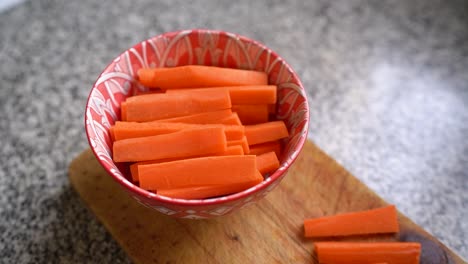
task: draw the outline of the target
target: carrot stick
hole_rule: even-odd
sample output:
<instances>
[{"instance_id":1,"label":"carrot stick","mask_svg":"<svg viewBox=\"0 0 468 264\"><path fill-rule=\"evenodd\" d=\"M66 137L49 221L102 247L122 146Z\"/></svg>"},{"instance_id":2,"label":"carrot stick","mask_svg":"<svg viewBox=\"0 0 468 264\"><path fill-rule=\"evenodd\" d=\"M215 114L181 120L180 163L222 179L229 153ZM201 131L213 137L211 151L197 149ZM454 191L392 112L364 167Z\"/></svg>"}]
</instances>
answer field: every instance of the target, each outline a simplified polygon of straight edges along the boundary
<instances>
[{"instance_id":1,"label":"carrot stick","mask_svg":"<svg viewBox=\"0 0 468 264\"><path fill-rule=\"evenodd\" d=\"M232 125L224 125L224 127L227 141L228 140L236 140L243 139L245 136L245 130L244 126Z\"/></svg>"},{"instance_id":2,"label":"carrot stick","mask_svg":"<svg viewBox=\"0 0 468 264\"><path fill-rule=\"evenodd\" d=\"M126 121L127 119L127 104L124 102L122 102L121 105L121 119L122 121Z\"/></svg>"},{"instance_id":3,"label":"carrot stick","mask_svg":"<svg viewBox=\"0 0 468 264\"><path fill-rule=\"evenodd\" d=\"M158 189L157 194L166 196L168 197L186 199L202 199L211 197L215 197L225 195L236 193L247 189L254 186L259 183L263 181L263 177L258 173L257 175L257 179L253 181L222 185L209 185L193 187L178 188L159 190Z\"/></svg>"},{"instance_id":4,"label":"carrot stick","mask_svg":"<svg viewBox=\"0 0 468 264\"><path fill-rule=\"evenodd\" d=\"M402 264L419 264L421 246L419 243L407 242L318 242L314 244L316 253L320 264L369 264L383 262L383 263Z\"/></svg>"},{"instance_id":5,"label":"carrot stick","mask_svg":"<svg viewBox=\"0 0 468 264\"><path fill-rule=\"evenodd\" d=\"M133 182L138 182L139 178L137 166L140 165L156 164L157 163L169 162L184 159L186 158L167 158L165 159L146 161L142 161L134 163L130 165L130 171L132 178ZM235 146L228 146L225 151L212 154L209 155L211 156L225 156L240 155L244 155L244 152L242 146L238 145L233 145ZM198 155L200 156L196 156L186 157L189 158L196 158L205 156L203 155Z\"/></svg>"},{"instance_id":6,"label":"carrot stick","mask_svg":"<svg viewBox=\"0 0 468 264\"><path fill-rule=\"evenodd\" d=\"M245 154L249 154L250 152L249 145L246 137L245 136L241 139L237 140L231 140L227 141L227 145L228 147L231 146L239 145L242 146L243 150Z\"/></svg>"},{"instance_id":7,"label":"carrot stick","mask_svg":"<svg viewBox=\"0 0 468 264\"><path fill-rule=\"evenodd\" d=\"M139 123L137 122L125 122L117 121L113 127L114 137L116 141L125 139L142 137L153 136L172 133L189 128L200 127L202 126L190 126L190 124L172 123L161 123L156 121ZM219 124L218 127L222 127Z\"/></svg>"},{"instance_id":8,"label":"carrot stick","mask_svg":"<svg viewBox=\"0 0 468 264\"><path fill-rule=\"evenodd\" d=\"M258 155L266 153L272 151L274 151L277 157L280 157L281 153L281 145L279 141L270 141L272 142L268 142L250 146L250 150L249 154L254 155Z\"/></svg>"},{"instance_id":9,"label":"carrot stick","mask_svg":"<svg viewBox=\"0 0 468 264\"><path fill-rule=\"evenodd\" d=\"M125 103L126 109L126 117L127 121L143 122L194 114L219 110L227 109L231 108L231 104L228 91L224 89L213 89L205 91L194 93L151 94L136 96L127 98Z\"/></svg>"},{"instance_id":10,"label":"carrot stick","mask_svg":"<svg viewBox=\"0 0 468 264\"><path fill-rule=\"evenodd\" d=\"M216 156L221 156L238 155L244 155L244 150L242 146L238 145L235 145L231 146L227 146L226 151L215 154L213 155Z\"/></svg>"},{"instance_id":11,"label":"carrot stick","mask_svg":"<svg viewBox=\"0 0 468 264\"><path fill-rule=\"evenodd\" d=\"M222 110L215 111L209 112L205 112L197 114L190 115L177 117L173 118L159 120L157 121L164 122L184 123L199 124L210 124L221 123L221 120L230 117L232 113L231 109L224 109ZM241 125L240 122L239 125Z\"/></svg>"},{"instance_id":12,"label":"carrot stick","mask_svg":"<svg viewBox=\"0 0 468 264\"><path fill-rule=\"evenodd\" d=\"M264 123L268 121L268 105L264 104L260 105L232 105L232 111L237 113L242 124L247 125L262 123Z\"/></svg>"},{"instance_id":13,"label":"carrot stick","mask_svg":"<svg viewBox=\"0 0 468 264\"><path fill-rule=\"evenodd\" d=\"M242 156L224 156L195 158L155 164L141 165L137 165L140 183L140 187L147 190L154 190L180 188L210 185L221 185L232 184L255 181L258 177L255 156L248 155Z\"/></svg>"},{"instance_id":14,"label":"carrot stick","mask_svg":"<svg viewBox=\"0 0 468 264\"><path fill-rule=\"evenodd\" d=\"M280 165L277 157L275 153L276 152L269 152L256 156L257 168L262 175L265 175L266 173L270 173L274 171L279 168Z\"/></svg>"},{"instance_id":15,"label":"carrot stick","mask_svg":"<svg viewBox=\"0 0 468 264\"><path fill-rule=\"evenodd\" d=\"M232 113L230 116L225 118L220 121L221 124L230 125L242 125L242 124L239 117L237 113Z\"/></svg>"},{"instance_id":16,"label":"carrot stick","mask_svg":"<svg viewBox=\"0 0 468 264\"><path fill-rule=\"evenodd\" d=\"M255 125L251 125L245 126L245 134L247 138L249 145L253 145L278 140L289 136L288 131L283 121L274 121Z\"/></svg>"},{"instance_id":17,"label":"carrot stick","mask_svg":"<svg viewBox=\"0 0 468 264\"><path fill-rule=\"evenodd\" d=\"M354 212L348 213L309 219L304 220L305 237L317 237L338 236L342 236L363 234L394 233L399 231L397 215L396 209L394 205L384 207L365 211Z\"/></svg>"},{"instance_id":18,"label":"carrot stick","mask_svg":"<svg viewBox=\"0 0 468 264\"><path fill-rule=\"evenodd\" d=\"M268 85L268 75L264 72L227 68L209 66L191 65L183 66L168 68L141 68L138 72L139 81L144 85L149 87L165 89L172 89L196 87L232 86L241 85Z\"/></svg>"},{"instance_id":19,"label":"carrot stick","mask_svg":"<svg viewBox=\"0 0 468 264\"><path fill-rule=\"evenodd\" d=\"M113 126L109 128L109 134L112 142L116 141L115 140L114 126Z\"/></svg>"},{"instance_id":20,"label":"carrot stick","mask_svg":"<svg viewBox=\"0 0 468 264\"><path fill-rule=\"evenodd\" d=\"M194 92L203 91L209 89L227 89L229 92L232 105L259 105L264 104L275 105L277 100L277 86L273 85L246 85L244 86L224 86L220 87L200 88L173 89L167 90L167 93Z\"/></svg>"},{"instance_id":21,"label":"carrot stick","mask_svg":"<svg viewBox=\"0 0 468 264\"><path fill-rule=\"evenodd\" d=\"M143 137L152 136L171 133L179 131L184 129L195 128L201 128L220 127L224 127L227 140L231 140L242 139L245 134L243 126L224 125L218 124L211 124L201 125L197 124L175 123L167 123L156 121L139 123L137 122L125 122L117 121L113 127L114 139L119 140L131 138Z\"/></svg>"},{"instance_id":22,"label":"carrot stick","mask_svg":"<svg viewBox=\"0 0 468 264\"><path fill-rule=\"evenodd\" d=\"M161 159L168 158L178 158L209 154L214 153L221 152L226 150L226 137L223 127L214 127L210 128L199 128L187 129L172 133L148 137L134 138L115 141L113 145L113 158L115 162L129 162Z\"/></svg>"}]
</instances>

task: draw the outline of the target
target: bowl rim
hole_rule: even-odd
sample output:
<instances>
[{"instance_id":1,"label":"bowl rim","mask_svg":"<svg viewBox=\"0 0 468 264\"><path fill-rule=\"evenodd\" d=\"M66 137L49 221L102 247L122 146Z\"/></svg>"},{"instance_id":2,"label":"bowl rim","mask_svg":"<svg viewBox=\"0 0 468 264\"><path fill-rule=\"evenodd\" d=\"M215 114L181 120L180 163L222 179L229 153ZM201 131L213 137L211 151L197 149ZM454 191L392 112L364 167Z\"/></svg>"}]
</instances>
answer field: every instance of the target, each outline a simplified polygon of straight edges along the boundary
<instances>
[{"instance_id":1,"label":"bowl rim","mask_svg":"<svg viewBox=\"0 0 468 264\"><path fill-rule=\"evenodd\" d=\"M146 41L156 38L162 38L183 32L211 34L230 35L246 42L254 44L267 51L274 57L280 60L302 89L306 90L297 74L285 60L275 52L260 42L242 35L222 30L218 30L194 28L167 32L150 37L135 44L131 47L125 50L115 57L106 66L93 83L93 85L89 92L86 104L84 118L85 130L88 143L94 155L107 174L111 176L120 186L136 195L162 203L170 204L178 206L196 206L219 205L236 201L259 192L268 187L279 179L280 181L298 157L304 146L307 136L300 138L297 143L296 148L292 151L292 155L287 157L288 163L283 167L282 165L264 181L243 191L232 194L219 197L204 199L185 199L168 197L142 189L134 184L124 177L118 177L113 173L111 173L105 162L101 160L91 142L90 136L90 132L87 125L88 121L88 117L86 113L88 111L92 93L97 88L96 84L103 74L108 73L115 60L119 58L129 50L136 47ZM304 102L306 106L304 128L300 133L308 134L310 117L310 111L307 97Z\"/></svg>"}]
</instances>

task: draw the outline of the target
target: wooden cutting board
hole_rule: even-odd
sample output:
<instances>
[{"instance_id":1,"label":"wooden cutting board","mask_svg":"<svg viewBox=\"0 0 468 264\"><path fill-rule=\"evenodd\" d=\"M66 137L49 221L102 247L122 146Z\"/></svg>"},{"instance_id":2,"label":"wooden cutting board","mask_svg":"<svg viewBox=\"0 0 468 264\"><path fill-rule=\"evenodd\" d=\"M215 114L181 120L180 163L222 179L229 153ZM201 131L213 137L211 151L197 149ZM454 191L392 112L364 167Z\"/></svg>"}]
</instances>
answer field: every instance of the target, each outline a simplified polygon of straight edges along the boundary
<instances>
[{"instance_id":1,"label":"wooden cutting board","mask_svg":"<svg viewBox=\"0 0 468 264\"><path fill-rule=\"evenodd\" d=\"M313 240L303 238L303 220L307 218L344 212L369 209L384 206L386 202L327 155L311 142L306 142L302 153L280 185L263 199L256 204L226 216L208 220L190 220L174 219L142 206L131 198L102 168L90 150L83 152L70 164L69 173L71 182L85 203L90 208L132 259L135 263L316 263L313 248ZM350 240L367 240L416 241L422 244L421 264L466 263L449 249L406 217L400 213L399 217L401 232L396 235L385 235L368 237L362 236L346 239Z\"/></svg>"}]
</instances>

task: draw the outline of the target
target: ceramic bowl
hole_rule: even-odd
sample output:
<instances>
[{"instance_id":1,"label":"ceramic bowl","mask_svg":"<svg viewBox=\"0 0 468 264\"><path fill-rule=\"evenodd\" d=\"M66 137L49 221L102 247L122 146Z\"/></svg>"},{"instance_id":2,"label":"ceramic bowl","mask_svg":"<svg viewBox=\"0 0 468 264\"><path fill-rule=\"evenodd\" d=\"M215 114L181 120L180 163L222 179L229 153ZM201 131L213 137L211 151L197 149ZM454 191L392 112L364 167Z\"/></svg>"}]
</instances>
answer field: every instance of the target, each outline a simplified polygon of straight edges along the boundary
<instances>
[{"instance_id":1,"label":"ceramic bowl","mask_svg":"<svg viewBox=\"0 0 468 264\"><path fill-rule=\"evenodd\" d=\"M275 188L286 175L288 170L300 153L307 136L309 113L306 93L296 73L280 56L259 42L236 34L220 31L194 29L167 33L153 37L137 44L116 57L100 74L90 92L86 107L85 118L85 126L88 140L91 148L99 162L111 177L138 202L161 213L174 217L197 219L214 217L224 215L257 201ZM153 193L140 188L132 183L126 166L114 163L112 159L112 146L108 130L120 116L120 103L138 90L143 91L147 89L136 82L136 72L143 67L171 67L191 64L204 65L257 70L267 72L269 77L269 83L277 85L278 91L277 119L284 121L291 135L282 142L284 147L280 160L280 168L260 184L238 193L217 198L190 200L170 198Z\"/></svg>"}]
</instances>

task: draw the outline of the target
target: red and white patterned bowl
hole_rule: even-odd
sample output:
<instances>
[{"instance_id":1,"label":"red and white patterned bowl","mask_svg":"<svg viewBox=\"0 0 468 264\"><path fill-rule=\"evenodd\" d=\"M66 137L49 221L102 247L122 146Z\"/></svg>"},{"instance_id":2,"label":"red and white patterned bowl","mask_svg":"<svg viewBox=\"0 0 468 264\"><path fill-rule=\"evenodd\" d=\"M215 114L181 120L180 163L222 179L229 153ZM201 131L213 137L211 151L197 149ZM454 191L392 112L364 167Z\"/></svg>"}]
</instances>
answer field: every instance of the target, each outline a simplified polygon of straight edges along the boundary
<instances>
[{"instance_id":1,"label":"red and white patterned bowl","mask_svg":"<svg viewBox=\"0 0 468 264\"><path fill-rule=\"evenodd\" d=\"M254 202L263 197L278 185L300 152L307 136L309 113L305 90L296 74L285 61L270 49L251 39L228 32L197 29L166 33L140 42L117 57L104 69L91 90L86 107L85 124L88 141L97 159L107 172L135 199L140 203L161 213L175 217L198 219L224 215ZM261 183L247 190L234 194L218 198L191 200L168 198L142 189L132 183L125 167L113 162L109 127L120 118L120 103L137 91L147 89L136 82L136 72L143 67L170 67L190 64L207 65L263 71L268 73L270 83L278 85L278 97L277 118L285 121L291 136L284 141L284 150L280 159L281 167Z\"/></svg>"}]
</instances>

